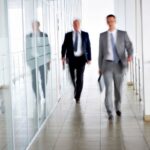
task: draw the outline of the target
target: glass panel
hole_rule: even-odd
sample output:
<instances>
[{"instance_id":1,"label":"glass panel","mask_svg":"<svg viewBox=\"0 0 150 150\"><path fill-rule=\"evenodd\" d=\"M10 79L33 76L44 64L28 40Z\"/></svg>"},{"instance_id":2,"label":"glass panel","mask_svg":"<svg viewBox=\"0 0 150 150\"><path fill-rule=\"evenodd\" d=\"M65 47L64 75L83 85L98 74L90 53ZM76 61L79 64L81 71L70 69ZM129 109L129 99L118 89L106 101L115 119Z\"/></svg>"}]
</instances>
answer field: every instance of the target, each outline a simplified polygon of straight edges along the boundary
<instances>
[{"instance_id":1,"label":"glass panel","mask_svg":"<svg viewBox=\"0 0 150 150\"><path fill-rule=\"evenodd\" d=\"M58 56L57 58L58 54L58 46L57 48L58 42L58 33L57 18L58 20L57 15L57 1L54 1L51 3L53 7L52 12L53 10L53 15L51 19L51 20L53 24L50 24L53 26L53 30L54 30L52 35L51 36L53 40L54 38L53 42L52 46L53 44L52 51L53 49L52 58L52 81L53 81L52 85L53 101L53 105L55 105L58 101Z\"/></svg>"},{"instance_id":2,"label":"glass panel","mask_svg":"<svg viewBox=\"0 0 150 150\"><path fill-rule=\"evenodd\" d=\"M64 71L63 76L61 72L62 71L60 50L64 39L64 33L72 28L71 23L74 16L76 8L69 5L76 5L78 1L72 2L69 0L57 0L53 1L41 0L0 0L0 12L1 16L0 21L0 41L1 45L0 50L0 126L3 130L0 130L0 149L12 149L21 150L25 149L37 132L46 118L54 109L60 96L60 90L62 86L66 89L67 71ZM7 16L9 23L9 34L7 30ZM8 8L6 7L7 3L8 1ZM9 35L9 41L8 38L8 33ZM8 9L8 14L6 13Z\"/></svg>"},{"instance_id":3,"label":"glass panel","mask_svg":"<svg viewBox=\"0 0 150 150\"><path fill-rule=\"evenodd\" d=\"M51 109L53 108L56 103L55 100L56 102L57 96L57 84L56 80L57 76L56 70L57 72L56 59L56 49L57 51L56 46L56 28L55 24L56 26L55 22L56 24L55 20L56 16L55 11L55 3L57 2L51 1L50 2L50 12L49 10L50 14L49 12L50 16L50 29L51 45L51 52L52 50L51 57L51 92L52 96L51 105Z\"/></svg>"},{"instance_id":4,"label":"glass panel","mask_svg":"<svg viewBox=\"0 0 150 150\"><path fill-rule=\"evenodd\" d=\"M51 39L50 30L50 12L49 10L50 8L47 1L45 0L43 2L43 29L44 33L48 35L48 37L46 38L44 38L45 45L44 50L44 60L46 75L46 81L45 79L46 85L45 83L46 89L46 102L44 108L45 106L45 112L47 116L48 116L51 111L52 107L52 99L51 84L52 84L51 77L52 68L51 65L51 42L50 37Z\"/></svg>"},{"instance_id":5,"label":"glass panel","mask_svg":"<svg viewBox=\"0 0 150 150\"><path fill-rule=\"evenodd\" d=\"M23 28L23 17L22 4L22 0L16 1L12 0L8 0L8 11L9 27L10 45L11 65L11 70L12 98L12 102L13 110L12 115L13 113L14 133L14 141L15 149L21 150L26 148L25 147L27 146L28 142L28 130L27 109L26 90L25 70L24 55L24 45L23 41L24 37Z\"/></svg>"},{"instance_id":6,"label":"glass panel","mask_svg":"<svg viewBox=\"0 0 150 150\"><path fill-rule=\"evenodd\" d=\"M38 93L37 92L36 67L36 61L34 55L35 57L36 51L36 45L35 41L33 28L35 25L34 21L35 19L35 11L34 0L29 0L31 1L25 0L24 1L23 5L24 4L23 8L24 12L24 48L25 56L24 54L25 62L25 76L26 82L27 100L27 105L28 127L28 140L30 141L33 137L38 129L38 118L37 103L37 99Z\"/></svg>"},{"instance_id":7,"label":"glass panel","mask_svg":"<svg viewBox=\"0 0 150 150\"><path fill-rule=\"evenodd\" d=\"M46 84L47 64L44 62L48 63L48 60L46 61L44 54L45 54L45 50L46 44L49 48L48 34L43 32L43 24L44 26L43 19L43 10L42 6L43 6L42 0L37 0L36 5L36 12L35 17L39 23L39 25L35 32L36 34L36 52L37 58L36 56L37 78L37 86L38 94L37 98L38 110L39 127L42 124L45 118L45 111L46 93Z\"/></svg>"},{"instance_id":8,"label":"glass panel","mask_svg":"<svg viewBox=\"0 0 150 150\"><path fill-rule=\"evenodd\" d=\"M9 149L9 150L13 149L13 141L12 132L12 128L11 105L11 99L10 94L11 96L10 89L10 78L9 73L10 75L9 69L10 71L9 62L9 49L8 45L9 41L8 40L7 15L7 4L5 0L0 0L0 15L1 13L0 22L0 62L0 149Z\"/></svg>"}]
</instances>

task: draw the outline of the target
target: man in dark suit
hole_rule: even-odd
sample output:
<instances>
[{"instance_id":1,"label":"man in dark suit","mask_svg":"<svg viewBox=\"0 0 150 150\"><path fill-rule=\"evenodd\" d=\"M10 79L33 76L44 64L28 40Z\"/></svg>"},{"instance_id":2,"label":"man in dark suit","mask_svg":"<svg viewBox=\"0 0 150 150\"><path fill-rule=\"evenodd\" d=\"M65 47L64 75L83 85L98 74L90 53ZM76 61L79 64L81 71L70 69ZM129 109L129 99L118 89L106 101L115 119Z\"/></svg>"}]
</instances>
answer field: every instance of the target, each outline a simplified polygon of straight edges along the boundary
<instances>
[{"instance_id":1,"label":"man in dark suit","mask_svg":"<svg viewBox=\"0 0 150 150\"><path fill-rule=\"evenodd\" d=\"M74 95L77 103L81 102L80 101L80 98L83 86L83 77L86 63L89 64L91 63L91 47L90 43L89 34L86 32L80 30L81 23L79 19L75 19L73 22L73 25L74 31L73 31L66 33L63 45L62 46L62 60L63 64L66 60L68 62L71 77L73 85L74 85ZM76 75L75 73L76 70Z\"/></svg>"}]
</instances>

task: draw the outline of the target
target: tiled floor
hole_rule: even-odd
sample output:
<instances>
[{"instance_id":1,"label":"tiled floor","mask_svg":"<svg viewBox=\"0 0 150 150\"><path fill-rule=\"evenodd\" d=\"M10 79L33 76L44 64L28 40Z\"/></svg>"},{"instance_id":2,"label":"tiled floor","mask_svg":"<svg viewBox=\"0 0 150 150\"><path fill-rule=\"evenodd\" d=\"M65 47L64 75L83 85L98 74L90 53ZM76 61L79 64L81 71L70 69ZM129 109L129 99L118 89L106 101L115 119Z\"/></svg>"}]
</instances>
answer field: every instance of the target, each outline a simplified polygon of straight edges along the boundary
<instances>
[{"instance_id":1,"label":"tiled floor","mask_svg":"<svg viewBox=\"0 0 150 150\"><path fill-rule=\"evenodd\" d=\"M97 80L97 75L96 68L92 67L86 67L85 80L84 88L80 104L76 104L73 100L72 89L68 90L58 105L55 111L48 121L45 127L40 134L30 149L31 150L150 150L150 123L144 123L142 117L142 105L133 93L132 87L125 87L124 92L124 99L122 105L122 112L123 114L120 120L116 115L114 120L111 124L108 120L104 105L104 94L100 94L98 85Z\"/></svg>"}]
</instances>

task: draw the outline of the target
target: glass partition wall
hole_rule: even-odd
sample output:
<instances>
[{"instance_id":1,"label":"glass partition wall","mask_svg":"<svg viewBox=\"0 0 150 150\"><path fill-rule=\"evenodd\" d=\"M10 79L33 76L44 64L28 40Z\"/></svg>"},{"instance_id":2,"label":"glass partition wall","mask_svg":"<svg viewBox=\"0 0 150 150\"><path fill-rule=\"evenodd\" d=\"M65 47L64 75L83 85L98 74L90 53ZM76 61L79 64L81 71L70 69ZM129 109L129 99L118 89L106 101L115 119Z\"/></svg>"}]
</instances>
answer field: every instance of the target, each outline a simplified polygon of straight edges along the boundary
<instances>
[{"instance_id":1,"label":"glass partition wall","mask_svg":"<svg viewBox=\"0 0 150 150\"><path fill-rule=\"evenodd\" d=\"M72 1L68 0L0 0L0 41L1 45L0 50L0 112L0 150L25 150L31 142L33 138L40 129L43 124L53 111L67 86L67 82L66 81L68 77L67 70L63 70L61 62L61 46L64 39L64 34L72 29L72 20L75 18L81 18L81 0L76 0Z\"/></svg>"},{"instance_id":2,"label":"glass partition wall","mask_svg":"<svg viewBox=\"0 0 150 150\"><path fill-rule=\"evenodd\" d=\"M13 137L13 133L12 122L13 124L12 117L12 108L11 95L10 76L10 66L9 60L10 62L9 51L9 46L8 29L7 10L7 4L6 0L0 0L0 41L0 150L7 149L11 149L13 146L13 140L12 135Z\"/></svg>"}]
</instances>

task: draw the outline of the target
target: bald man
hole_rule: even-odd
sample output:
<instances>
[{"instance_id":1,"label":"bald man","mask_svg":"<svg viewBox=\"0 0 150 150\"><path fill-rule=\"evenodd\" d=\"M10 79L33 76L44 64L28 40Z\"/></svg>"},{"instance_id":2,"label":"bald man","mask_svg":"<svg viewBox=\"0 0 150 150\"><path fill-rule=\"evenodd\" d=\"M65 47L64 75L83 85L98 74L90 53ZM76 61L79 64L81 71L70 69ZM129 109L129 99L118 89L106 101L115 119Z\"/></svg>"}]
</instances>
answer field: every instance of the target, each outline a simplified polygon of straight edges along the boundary
<instances>
[{"instance_id":1,"label":"bald man","mask_svg":"<svg viewBox=\"0 0 150 150\"><path fill-rule=\"evenodd\" d=\"M70 32L66 33L63 45L62 46L62 61L64 65L65 61L68 63L71 77L74 88L74 98L76 99L76 103L78 103L80 102L80 98L83 87L83 79L86 62L88 64L92 63L91 62L91 47L90 43L89 34L88 33L81 30L81 23L79 19L75 19L73 22L73 26L74 30Z\"/></svg>"}]
</instances>

